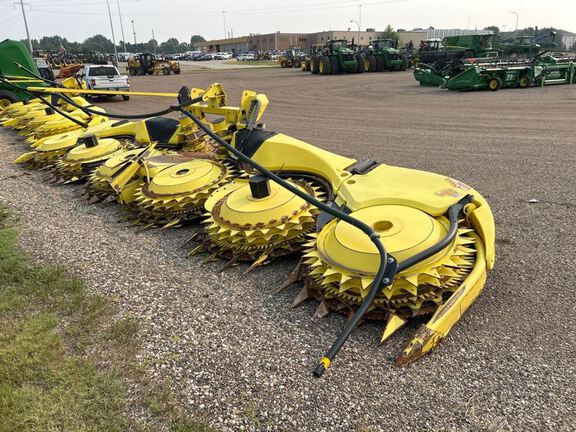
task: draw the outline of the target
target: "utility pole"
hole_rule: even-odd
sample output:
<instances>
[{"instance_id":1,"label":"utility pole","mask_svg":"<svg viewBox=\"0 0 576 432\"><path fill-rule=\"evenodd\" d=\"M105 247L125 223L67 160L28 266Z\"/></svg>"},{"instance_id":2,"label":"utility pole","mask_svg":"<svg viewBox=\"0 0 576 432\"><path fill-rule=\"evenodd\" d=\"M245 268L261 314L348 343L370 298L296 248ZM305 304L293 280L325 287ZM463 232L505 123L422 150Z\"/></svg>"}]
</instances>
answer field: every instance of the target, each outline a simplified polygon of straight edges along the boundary
<instances>
[{"instance_id":1,"label":"utility pole","mask_svg":"<svg viewBox=\"0 0 576 432\"><path fill-rule=\"evenodd\" d=\"M515 15L516 17L516 21L515 30L517 33L518 28L519 14L517 12L513 11L510 12L510 13Z\"/></svg>"},{"instance_id":2,"label":"utility pole","mask_svg":"<svg viewBox=\"0 0 576 432\"><path fill-rule=\"evenodd\" d=\"M135 46L137 43L136 38L136 34L134 26L134 20L131 20L132 27L133 31L134 43Z\"/></svg>"},{"instance_id":3,"label":"utility pole","mask_svg":"<svg viewBox=\"0 0 576 432\"><path fill-rule=\"evenodd\" d=\"M350 20L351 23L355 23L356 24L358 28L357 39L356 44L359 45L360 43L360 30L361 32L360 22L355 20Z\"/></svg>"},{"instance_id":4,"label":"utility pole","mask_svg":"<svg viewBox=\"0 0 576 432\"><path fill-rule=\"evenodd\" d=\"M23 0L20 0L20 2L24 23L28 42L28 46L30 51L30 54L32 54L33 50L28 26L24 6Z\"/></svg>"},{"instance_id":5,"label":"utility pole","mask_svg":"<svg viewBox=\"0 0 576 432\"><path fill-rule=\"evenodd\" d=\"M119 17L121 29L122 39L124 52L127 52L126 47L126 41L123 26L123 22L120 7L120 0L117 0L117 6Z\"/></svg>"},{"instance_id":6,"label":"utility pole","mask_svg":"<svg viewBox=\"0 0 576 432\"><path fill-rule=\"evenodd\" d=\"M155 55L156 53L156 41L154 31L154 29L152 29L152 37L153 51Z\"/></svg>"},{"instance_id":7,"label":"utility pole","mask_svg":"<svg viewBox=\"0 0 576 432\"><path fill-rule=\"evenodd\" d=\"M225 12L226 11L222 11L223 20L224 30L224 39L226 39L227 35L226 23Z\"/></svg>"},{"instance_id":8,"label":"utility pole","mask_svg":"<svg viewBox=\"0 0 576 432\"><path fill-rule=\"evenodd\" d=\"M110 23L112 36L114 47L115 60L112 64L118 65L118 58L117 49L114 31L112 18L109 0L106 0L109 15L109 19Z\"/></svg>"}]
</instances>

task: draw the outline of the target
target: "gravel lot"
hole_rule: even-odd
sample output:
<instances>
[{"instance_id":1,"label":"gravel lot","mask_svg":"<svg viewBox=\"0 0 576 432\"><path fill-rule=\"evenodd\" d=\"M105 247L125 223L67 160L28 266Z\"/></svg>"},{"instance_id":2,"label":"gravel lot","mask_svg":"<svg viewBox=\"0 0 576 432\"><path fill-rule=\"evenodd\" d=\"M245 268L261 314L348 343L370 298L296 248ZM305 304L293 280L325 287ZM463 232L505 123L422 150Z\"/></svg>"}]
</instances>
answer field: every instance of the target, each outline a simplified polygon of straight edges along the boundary
<instances>
[{"instance_id":1,"label":"gravel lot","mask_svg":"<svg viewBox=\"0 0 576 432\"><path fill-rule=\"evenodd\" d=\"M191 412L209 418L217 430L339 431L430 430L479 431L574 430L576 393L574 358L576 319L576 259L574 251L576 210L574 122L576 86L494 92L454 93L418 86L409 72L319 77L288 69L202 71L190 75L131 78L133 90L176 91L181 85L204 86L215 80L225 85L232 103L237 103L244 87L266 93L271 103L265 116L266 126L342 154L446 174L466 182L481 191L493 206L498 230L496 269L489 276L485 290L435 353L406 368L396 368L391 363L416 327L406 328L382 347L378 344L381 328L372 324L358 328L322 381L311 377L311 369L341 329L345 318L334 314L320 321L311 318L317 304L309 303L292 310L289 304L300 288L294 287L276 296L274 292L296 261L278 262L245 276L241 266L220 273L222 262L201 266L202 256L187 259L178 245L196 228L140 232L117 221L117 206L89 206L77 199L74 187L44 185L40 172L29 175L10 163L26 146L10 132L0 130L0 200L19 209L23 226L22 245L41 261L62 263L84 279L91 290L105 294L142 321L143 358L152 376L168 382ZM101 104L111 112L147 112L166 104L168 100L133 97L129 102L111 101Z\"/></svg>"}]
</instances>

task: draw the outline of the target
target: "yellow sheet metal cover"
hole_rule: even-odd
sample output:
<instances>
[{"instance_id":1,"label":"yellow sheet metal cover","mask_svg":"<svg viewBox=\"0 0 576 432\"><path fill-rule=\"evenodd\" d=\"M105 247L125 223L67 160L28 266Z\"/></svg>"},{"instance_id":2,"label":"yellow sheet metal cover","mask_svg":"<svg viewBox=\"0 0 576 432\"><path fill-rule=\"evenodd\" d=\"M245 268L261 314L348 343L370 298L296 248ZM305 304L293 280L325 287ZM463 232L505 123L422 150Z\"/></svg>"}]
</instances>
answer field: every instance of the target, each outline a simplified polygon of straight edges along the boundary
<instances>
[{"instance_id":1,"label":"yellow sheet metal cover","mask_svg":"<svg viewBox=\"0 0 576 432\"><path fill-rule=\"evenodd\" d=\"M51 137L44 140L42 144L37 147L37 151L53 151L65 149L71 147L75 145L78 139L81 134L72 132L73 133L59 135L55 137Z\"/></svg>"},{"instance_id":2,"label":"yellow sheet metal cover","mask_svg":"<svg viewBox=\"0 0 576 432\"><path fill-rule=\"evenodd\" d=\"M200 189L204 189L209 185L220 181L225 174L225 168L221 165L215 162L208 160L197 159L167 168L154 177L152 182L149 187L150 192L158 196L167 195L172 195L193 192Z\"/></svg>"},{"instance_id":3,"label":"yellow sheet metal cover","mask_svg":"<svg viewBox=\"0 0 576 432\"><path fill-rule=\"evenodd\" d=\"M78 161L78 162L95 159L104 156L106 156L120 149L121 145L120 141L110 138L105 139L98 139L98 145L91 147L87 147L83 144L79 145L68 152L66 156L66 161Z\"/></svg>"},{"instance_id":4,"label":"yellow sheet metal cover","mask_svg":"<svg viewBox=\"0 0 576 432\"><path fill-rule=\"evenodd\" d=\"M369 225L379 233L386 250L400 261L404 260L435 244L445 236L446 228L438 220L415 208L395 205L380 205L359 210L350 214ZM376 247L366 235L359 229L347 223L334 220L321 231L318 238L318 250L323 259L339 267L366 274L372 274L378 269L380 260Z\"/></svg>"},{"instance_id":5,"label":"yellow sheet metal cover","mask_svg":"<svg viewBox=\"0 0 576 432\"><path fill-rule=\"evenodd\" d=\"M255 225L260 223L268 225L275 221L279 223L293 217L309 206L306 202L289 191L270 181L270 195L260 199L252 197L251 191L248 184L230 193L225 199L219 211L219 217L229 222L241 225L248 224ZM303 187L293 184L304 191Z\"/></svg>"}]
</instances>

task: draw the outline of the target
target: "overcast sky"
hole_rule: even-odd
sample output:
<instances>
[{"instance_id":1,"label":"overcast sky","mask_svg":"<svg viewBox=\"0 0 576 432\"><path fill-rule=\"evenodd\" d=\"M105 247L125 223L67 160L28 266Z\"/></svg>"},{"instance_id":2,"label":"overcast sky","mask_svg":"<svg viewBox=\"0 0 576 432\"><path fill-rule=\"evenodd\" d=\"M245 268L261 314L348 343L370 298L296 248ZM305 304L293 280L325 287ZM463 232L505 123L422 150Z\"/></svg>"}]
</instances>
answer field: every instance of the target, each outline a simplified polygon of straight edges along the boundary
<instances>
[{"instance_id":1,"label":"overcast sky","mask_svg":"<svg viewBox=\"0 0 576 432\"><path fill-rule=\"evenodd\" d=\"M361 10L362 30L368 27L383 29L389 22L395 28L411 29L417 27L456 28L480 29L489 25L498 25L501 29L513 30L516 24L516 16L509 12L514 11L519 15L519 27L534 26L550 26L576 32L576 0L549 0L545 2L534 0L490 0L462 1L450 0L304 0L278 1L248 0L237 1L227 0L119 0L126 40L133 42L131 21L134 20L137 41L151 40L153 29L157 40L162 41L174 37L187 42L192 34L201 34L207 39L223 38L225 20L227 32L233 31L234 36L278 31L287 32L313 32L327 30L357 29L357 25L349 20L359 20ZM106 0L23 0L32 39L57 34L73 41L81 41L89 36L100 33L111 39ZM25 30L18 0L0 0L0 38L25 39ZM109 0L113 16L113 23L117 41L122 40L117 0Z\"/></svg>"}]
</instances>

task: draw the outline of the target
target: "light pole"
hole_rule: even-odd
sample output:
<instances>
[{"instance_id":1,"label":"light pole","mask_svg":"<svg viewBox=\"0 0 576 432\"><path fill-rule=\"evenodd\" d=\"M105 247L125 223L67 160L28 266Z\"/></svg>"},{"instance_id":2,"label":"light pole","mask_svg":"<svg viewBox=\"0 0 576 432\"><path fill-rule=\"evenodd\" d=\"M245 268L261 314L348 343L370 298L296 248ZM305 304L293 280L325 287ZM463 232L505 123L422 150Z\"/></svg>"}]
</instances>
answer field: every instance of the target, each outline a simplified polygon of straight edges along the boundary
<instances>
[{"instance_id":1,"label":"light pole","mask_svg":"<svg viewBox=\"0 0 576 432\"><path fill-rule=\"evenodd\" d=\"M360 42L360 33L361 29L360 24L358 21L354 20L350 20L351 23L355 23L357 25L358 29L357 44L361 43Z\"/></svg>"},{"instance_id":2,"label":"light pole","mask_svg":"<svg viewBox=\"0 0 576 432\"><path fill-rule=\"evenodd\" d=\"M518 28L519 14L517 12L513 11L512 11L508 13L513 14L516 16L516 21L515 30L517 33Z\"/></svg>"},{"instance_id":3,"label":"light pole","mask_svg":"<svg viewBox=\"0 0 576 432\"><path fill-rule=\"evenodd\" d=\"M134 24L134 20L131 20L132 27L133 31L134 43L135 46L137 43L136 38L136 34Z\"/></svg>"},{"instance_id":4,"label":"light pole","mask_svg":"<svg viewBox=\"0 0 576 432\"><path fill-rule=\"evenodd\" d=\"M120 7L120 0L117 0L117 6L119 17L120 22L121 30L123 45L124 52L127 52L126 47L125 35L124 33L122 17Z\"/></svg>"},{"instance_id":5,"label":"light pole","mask_svg":"<svg viewBox=\"0 0 576 432\"><path fill-rule=\"evenodd\" d=\"M223 20L224 30L224 39L228 38L227 37L227 31L226 24L225 11L222 11Z\"/></svg>"},{"instance_id":6,"label":"light pole","mask_svg":"<svg viewBox=\"0 0 576 432\"><path fill-rule=\"evenodd\" d=\"M114 66L118 64L117 45L116 47L115 35L114 31L113 26L111 11L110 7L109 0L106 0L109 15L109 19L110 23L112 36L114 47L115 58L115 62L113 62Z\"/></svg>"},{"instance_id":7,"label":"light pole","mask_svg":"<svg viewBox=\"0 0 576 432\"><path fill-rule=\"evenodd\" d=\"M33 49L29 32L28 23L27 25L27 20L25 12L23 0L20 0L20 4L21 6L24 23L27 36L28 44L30 52L31 55L33 51Z\"/></svg>"},{"instance_id":8,"label":"light pole","mask_svg":"<svg viewBox=\"0 0 576 432\"><path fill-rule=\"evenodd\" d=\"M156 53L156 41L154 31L154 29L152 29L152 37L153 51L155 55Z\"/></svg>"}]
</instances>

